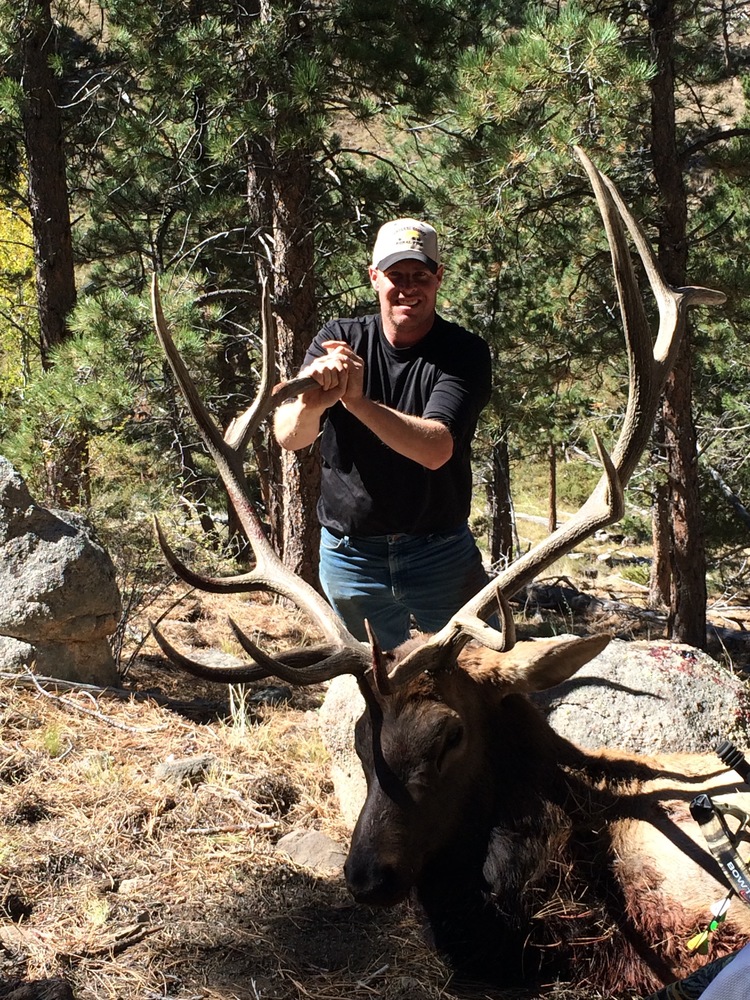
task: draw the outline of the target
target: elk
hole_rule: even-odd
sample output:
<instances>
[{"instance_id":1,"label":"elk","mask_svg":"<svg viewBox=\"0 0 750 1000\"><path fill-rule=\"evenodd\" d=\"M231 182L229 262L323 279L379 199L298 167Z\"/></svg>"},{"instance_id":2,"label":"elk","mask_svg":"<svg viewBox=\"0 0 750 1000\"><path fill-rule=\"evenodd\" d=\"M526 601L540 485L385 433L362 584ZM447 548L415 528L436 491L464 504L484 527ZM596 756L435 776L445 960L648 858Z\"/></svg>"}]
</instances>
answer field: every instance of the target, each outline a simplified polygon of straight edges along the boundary
<instances>
[{"instance_id":1,"label":"elk","mask_svg":"<svg viewBox=\"0 0 750 1000\"><path fill-rule=\"evenodd\" d=\"M735 783L713 757L698 755L643 757L628 753L582 751L554 732L524 695L561 683L604 648L610 635L516 643L508 599L568 550L623 515L623 491L648 440L663 386L680 346L689 306L723 303L724 294L700 287L672 287L665 282L647 239L610 180L577 150L594 192L610 246L630 368L629 395L621 433L611 455L596 441L604 473L578 514L493 579L438 632L386 651L352 637L319 594L286 567L268 542L245 489L242 455L252 432L284 395L302 391L298 380L273 390L273 320L266 296L263 312L266 367L257 402L222 436L204 408L167 331L155 282L153 316L164 349L253 549L256 563L250 571L232 578L199 577L178 559L157 525L161 545L174 571L192 585L212 592L269 591L292 601L316 621L324 636L323 644L271 657L231 623L251 662L237 667L211 669L180 654L156 629L154 633L166 654L193 674L225 682L246 682L274 676L293 684L319 683L344 673L355 675L366 706L356 728L356 746L367 780L367 796L352 837L344 875L354 899L372 906L393 906L414 893L424 912L436 947L464 974L504 985L557 976L606 990L629 989L648 992L691 971L701 960L688 952L685 941L709 920L708 907L727 893L719 871L690 816L687 805L698 792L731 792ZM735 905L714 939L719 953L730 951L750 934L750 909ZM659 330L652 338L628 247L627 228L658 304ZM487 624L500 606L501 628Z\"/></svg>"}]
</instances>

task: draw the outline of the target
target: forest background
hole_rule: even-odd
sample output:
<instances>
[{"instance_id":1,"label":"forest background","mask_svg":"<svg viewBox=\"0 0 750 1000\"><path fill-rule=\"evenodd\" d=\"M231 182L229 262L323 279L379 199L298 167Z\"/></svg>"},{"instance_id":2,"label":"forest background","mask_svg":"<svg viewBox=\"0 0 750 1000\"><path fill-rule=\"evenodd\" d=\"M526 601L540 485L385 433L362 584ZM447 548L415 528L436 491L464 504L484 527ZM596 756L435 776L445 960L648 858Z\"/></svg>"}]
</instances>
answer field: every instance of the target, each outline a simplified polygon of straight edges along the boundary
<instances>
[{"instance_id":1,"label":"forest background","mask_svg":"<svg viewBox=\"0 0 750 1000\"><path fill-rule=\"evenodd\" d=\"M260 368L260 282L270 283L279 340L279 379L295 375L310 339L326 318L374 309L365 266L380 223L399 214L427 217L440 229L448 269L438 309L488 339L494 356L494 391L474 443L478 509L472 524L497 564L518 550L513 508L521 488L547 494L548 521L557 520L557 489L576 504L598 476L590 432L611 441L623 417L627 368L607 246L591 192L572 150L577 143L612 178L647 231L670 284L703 284L727 292L727 306L695 313L663 403L650 451L630 486L627 532L654 545L648 603L666 609L673 638L703 647L708 592L747 599L750 400L747 243L750 120L747 114L750 1L525 3L517 0L416 0L408 5L344 0L292 3L221 0L72 2L0 2L0 447L44 503L85 510L131 581L157 571L150 518L167 510L183 531L211 541L215 558L245 552L152 333L148 286L156 273L182 350L216 419L224 428L254 397ZM251 483L269 529L289 565L314 580L316 454L280 454L265 432L252 441Z\"/></svg>"}]
</instances>

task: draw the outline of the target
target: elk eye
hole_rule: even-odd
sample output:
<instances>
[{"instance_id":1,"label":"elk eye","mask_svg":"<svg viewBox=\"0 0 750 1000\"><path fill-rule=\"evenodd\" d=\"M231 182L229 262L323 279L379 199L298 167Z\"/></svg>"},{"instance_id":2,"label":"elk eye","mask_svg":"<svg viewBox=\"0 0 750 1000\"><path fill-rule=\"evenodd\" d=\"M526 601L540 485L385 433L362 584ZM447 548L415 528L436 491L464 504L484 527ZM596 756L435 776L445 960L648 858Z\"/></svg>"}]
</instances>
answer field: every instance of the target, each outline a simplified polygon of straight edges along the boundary
<instances>
[{"instance_id":1,"label":"elk eye","mask_svg":"<svg viewBox=\"0 0 750 1000\"><path fill-rule=\"evenodd\" d=\"M448 729L439 755L436 762L436 766L438 771L442 770L450 753L458 747L462 741L464 736L464 728L461 723L457 723Z\"/></svg>"}]
</instances>

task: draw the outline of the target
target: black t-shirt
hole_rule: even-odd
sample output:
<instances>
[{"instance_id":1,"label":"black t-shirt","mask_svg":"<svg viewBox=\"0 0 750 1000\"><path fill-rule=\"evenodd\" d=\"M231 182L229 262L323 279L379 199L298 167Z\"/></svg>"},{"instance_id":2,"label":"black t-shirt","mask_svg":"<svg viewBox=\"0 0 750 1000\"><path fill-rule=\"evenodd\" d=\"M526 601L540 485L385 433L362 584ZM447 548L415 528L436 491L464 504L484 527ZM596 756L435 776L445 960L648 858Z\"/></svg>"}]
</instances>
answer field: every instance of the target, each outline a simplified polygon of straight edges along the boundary
<instances>
[{"instance_id":1,"label":"black t-shirt","mask_svg":"<svg viewBox=\"0 0 750 1000\"><path fill-rule=\"evenodd\" d=\"M450 429L454 439L453 457L439 469L432 471L390 449L339 402L325 412L321 442L322 480L318 512L321 524L341 534L364 536L400 533L423 534L452 531L468 519L471 496L471 444L480 412L488 402L491 389L491 360L486 341L437 315L431 331L416 346L400 349L391 346L383 333L380 314L363 317L330 321L317 335L307 352L305 365L325 352L321 345L326 340L345 340L365 362L364 394L370 399L407 414L440 421Z\"/></svg>"}]
</instances>

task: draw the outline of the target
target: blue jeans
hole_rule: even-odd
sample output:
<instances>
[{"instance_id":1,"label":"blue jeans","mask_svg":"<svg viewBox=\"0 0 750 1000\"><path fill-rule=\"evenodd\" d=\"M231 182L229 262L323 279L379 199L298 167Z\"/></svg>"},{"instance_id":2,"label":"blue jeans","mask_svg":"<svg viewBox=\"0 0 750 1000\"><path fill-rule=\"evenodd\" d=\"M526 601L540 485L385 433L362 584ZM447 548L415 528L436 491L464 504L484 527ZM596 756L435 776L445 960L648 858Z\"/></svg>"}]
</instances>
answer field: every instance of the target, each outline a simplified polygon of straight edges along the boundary
<instances>
[{"instance_id":1,"label":"blue jeans","mask_svg":"<svg viewBox=\"0 0 750 1000\"><path fill-rule=\"evenodd\" d=\"M352 634L363 641L367 639L364 624L366 618L384 650L392 650L408 638L412 616L418 629L425 632L436 632L470 599L486 584L487 578L477 546L468 524L449 534L414 535L398 534L368 537L338 536L324 527L321 531L319 574L321 583L329 602Z\"/></svg>"}]
</instances>

